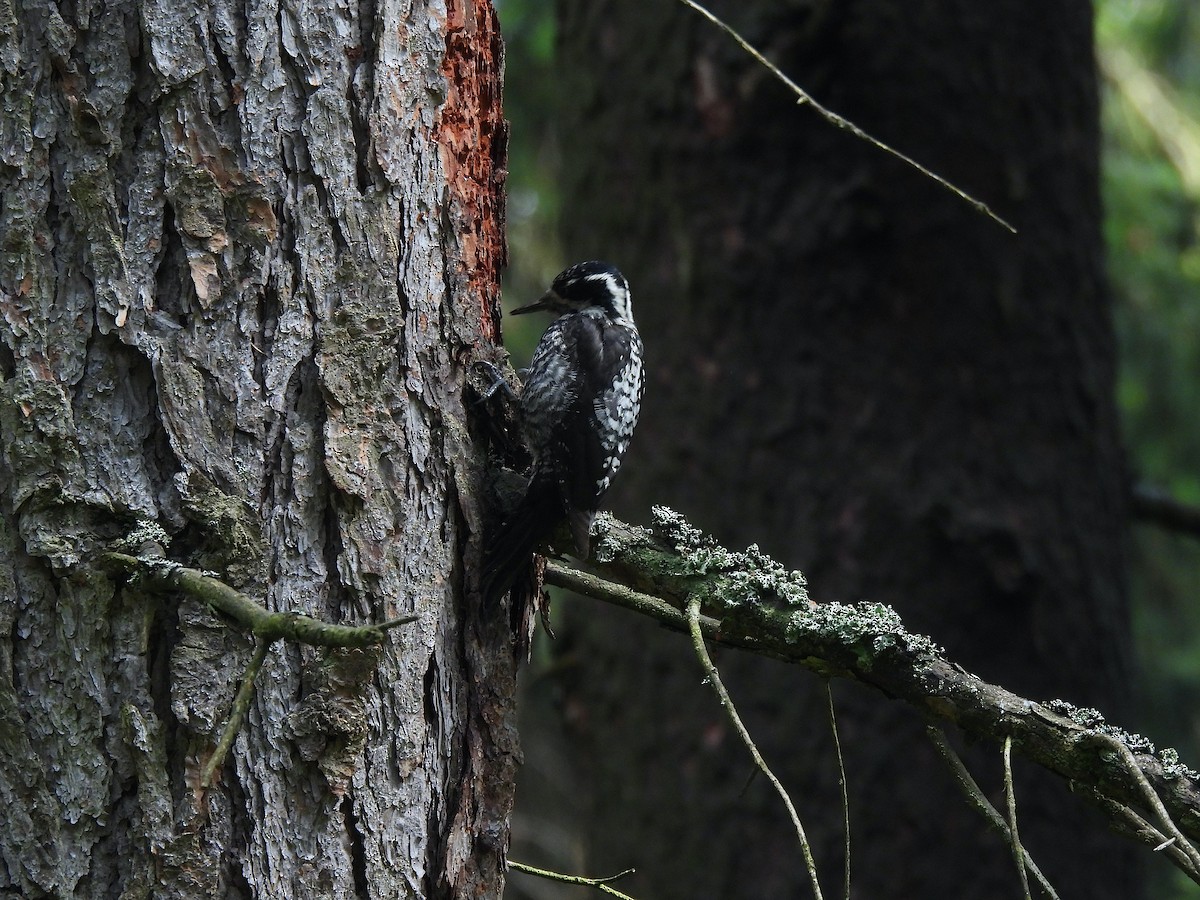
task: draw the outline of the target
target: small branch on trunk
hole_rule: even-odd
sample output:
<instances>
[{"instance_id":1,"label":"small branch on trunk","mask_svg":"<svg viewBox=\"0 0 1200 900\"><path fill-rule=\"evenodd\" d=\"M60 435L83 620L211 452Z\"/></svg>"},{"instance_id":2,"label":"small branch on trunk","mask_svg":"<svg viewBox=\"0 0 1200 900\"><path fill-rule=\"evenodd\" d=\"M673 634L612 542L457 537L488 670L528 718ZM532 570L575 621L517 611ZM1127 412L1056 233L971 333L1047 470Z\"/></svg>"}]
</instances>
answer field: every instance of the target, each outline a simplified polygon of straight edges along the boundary
<instances>
[{"instance_id":1,"label":"small branch on trunk","mask_svg":"<svg viewBox=\"0 0 1200 900\"><path fill-rule=\"evenodd\" d=\"M203 602L237 622L247 631L268 643L281 639L317 646L336 647L366 647L383 643L388 630L417 620L416 616L401 617L375 625L350 626L327 623L303 614L284 612L270 612L257 602L209 574L165 559L106 552L100 558L100 564L104 568L143 578L156 589L177 589Z\"/></svg>"},{"instance_id":2,"label":"small branch on trunk","mask_svg":"<svg viewBox=\"0 0 1200 900\"><path fill-rule=\"evenodd\" d=\"M100 555L99 562L101 568L143 580L156 590L178 590L201 601L234 621L258 639L253 656L244 674L226 723L214 749L201 771L201 784L205 789L211 785L214 774L222 765L245 720L254 691L255 680L272 645L280 639L317 646L362 648L382 644L389 629L418 620L416 616L401 617L376 625L356 626L334 625L297 613L272 613L249 597L209 574L157 556L141 555L137 556L111 551Z\"/></svg>"},{"instance_id":3,"label":"small branch on trunk","mask_svg":"<svg viewBox=\"0 0 1200 900\"><path fill-rule=\"evenodd\" d=\"M245 719L254 691L254 683L273 641L259 639L253 656L245 672L225 727L217 744L202 770L201 777L201 786L207 788L211 785L214 772L222 765Z\"/></svg>"}]
</instances>

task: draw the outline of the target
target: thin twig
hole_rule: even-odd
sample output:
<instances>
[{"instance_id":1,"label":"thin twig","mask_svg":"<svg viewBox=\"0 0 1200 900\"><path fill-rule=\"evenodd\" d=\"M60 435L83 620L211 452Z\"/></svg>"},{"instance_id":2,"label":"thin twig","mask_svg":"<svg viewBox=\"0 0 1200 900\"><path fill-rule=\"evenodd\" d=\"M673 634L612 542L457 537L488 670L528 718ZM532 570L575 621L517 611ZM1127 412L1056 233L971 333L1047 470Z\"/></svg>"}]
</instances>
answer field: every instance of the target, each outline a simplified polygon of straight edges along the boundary
<instances>
[{"instance_id":1,"label":"thin twig","mask_svg":"<svg viewBox=\"0 0 1200 900\"><path fill-rule=\"evenodd\" d=\"M1178 845L1178 841L1173 837L1167 838L1155 827L1133 809L1093 790L1082 794L1085 798L1101 807L1114 831L1124 835L1170 857L1173 863L1195 881L1200 881L1200 874L1193 865L1191 859Z\"/></svg>"},{"instance_id":2,"label":"thin twig","mask_svg":"<svg viewBox=\"0 0 1200 900\"><path fill-rule=\"evenodd\" d=\"M737 712L733 703L706 648L700 622L700 598L690 598L687 608L687 617L693 645L709 682L756 764L771 782L782 799L795 827L812 885L814 897L818 900L822 899L814 858L802 824L790 797L778 779L767 765Z\"/></svg>"},{"instance_id":3,"label":"thin twig","mask_svg":"<svg viewBox=\"0 0 1200 900\"><path fill-rule=\"evenodd\" d=\"M825 678L828 718L834 745L838 767L839 784L844 814L844 900L851 900L851 828L847 782L830 680Z\"/></svg>"},{"instance_id":4,"label":"thin twig","mask_svg":"<svg viewBox=\"0 0 1200 900\"><path fill-rule=\"evenodd\" d=\"M590 878L582 876L564 874L536 867L509 859L508 866L515 870L547 879L570 884L593 887L602 892L626 900L635 900L631 896L610 887L610 883L634 873L635 869L628 869L615 875L601 878Z\"/></svg>"},{"instance_id":5,"label":"thin twig","mask_svg":"<svg viewBox=\"0 0 1200 900\"><path fill-rule=\"evenodd\" d=\"M907 155L869 134L849 120L818 103L812 96L793 81L734 29L694 0L679 0L684 4L700 14L731 36L747 53L764 66L799 97L799 103L811 105L824 119L837 127L848 131L856 137L899 159L939 184L1011 232L1017 233L1016 228L993 211L988 205L969 194Z\"/></svg>"},{"instance_id":6,"label":"thin twig","mask_svg":"<svg viewBox=\"0 0 1200 900\"><path fill-rule=\"evenodd\" d=\"M1200 854L1195 847L1182 833L1170 815L1158 794L1149 782L1136 758L1126 744L1112 737L1102 736L1106 743L1116 750L1128 771L1140 788L1146 801L1161 823L1167 836L1175 839L1175 844L1190 860L1193 870L1200 870Z\"/></svg>"},{"instance_id":7,"label":"thin twig","mask_svg":"<svg viewBox=\"0 0 1200 900\"><path fill-rule=\"evenodd\" d=\"M1164 489L1141 482L1131 489L1130 501L1133 516L1141 521L1193 537L1200 537L1200 506L1186 503L1177 499Z\"/></svg>"},{"instance_id":8,"label":"thin twig","mask_svg":"<svg viewBox=\"0 0 1200 900\"><path fill-rule=\"evenodd\" d=\"M1024 849L1020 841L1017 820L1015 789L1012 776L1011 757L1012 738L1009 734L1005 739L1003 747L1004 783L1008 814L1008 820L1010 843L1026 900L1032 900L1026 870L1026 859Z\"/></svg>"},{"instance_id":9,"label":"thin twig","mask_svg":"<svg viewBox=\"0 0 1200 900\"><path fill-rule=\"evenodd\" d=\"M689 627L686 615L667 601L548 558L545 570L545 583L631 610L654 619L667 628L687 634ZM725 646L732 646L772 658L781 658L771 648L764 646L751 635L723 633L720 622L708 616L700 615L700 622L703 632L708 639Z\"/></svg>"},{"instance_id":10,"label":"thin twig","mask_svg":"<svg viewBox=\"0 0 1200 900\"><path fill-rule=\"evenodd\" d=\"M943 731L935 725L929 725L926 729L927 735L950 770L954 779L970 805L988 821L989 825L1003 836L1005 842L1011 844L1012 840L1008 824L984 794L959 756L950 745ZM1059 896L1054 888L1029 855L1023 853L1025 865L1046 895L1053 900L1060 900Z\"/></svg>"},{"instance_id":11,"label":"thin twig","mask_svg":"<svg viewBox=\"0 0 1200 900\"><path fill-rule=\"evenodd\" d=\"M688 626L686 616L664 600L604 579L549 558L546 563L545 582L549 584L618 604L656 619L663 624L685 632ZM714 629L717 623L710 619L707 624Z\"/></svg>"},{"instance_id":12,"label":"thin twig","mask_svg":"<svg viewBox=\"0 0 1200 900\"><path fill-rule=\"evenodd\" d=\"M206 788L211 785L214 772L222 765L245 719L254 691L255 680L263 665L272 641L260 638L255 649L254 654L244 673L240 686L233 703L229 718L218 742L201 773L201 785Z\"/></svg>"}]
</instances>

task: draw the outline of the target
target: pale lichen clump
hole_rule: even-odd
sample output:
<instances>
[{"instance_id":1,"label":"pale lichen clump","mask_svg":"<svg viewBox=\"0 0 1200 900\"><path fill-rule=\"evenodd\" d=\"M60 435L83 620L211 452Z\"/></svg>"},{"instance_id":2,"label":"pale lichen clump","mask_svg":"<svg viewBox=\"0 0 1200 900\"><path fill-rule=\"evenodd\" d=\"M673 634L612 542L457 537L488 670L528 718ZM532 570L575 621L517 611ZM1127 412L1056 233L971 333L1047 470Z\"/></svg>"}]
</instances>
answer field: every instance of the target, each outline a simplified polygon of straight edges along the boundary
<instances>
[{"instance_id":1,"label":"pale lichen clump","mask_svg":"<svg viewBox=\"0 0 1200 900\"><path fill-rule=\"evenodd\" d=\"M157 521L145 518L139 518L133 528L125 535L113 544L111 549L138 554L148 550L158 551L169 546L172 539Z\"/></svg>"},{"instance_id":2,"label":"pale lichen clump","mask_svg":"<svg viewBox=\"0 0 1200 900\"><path fill-rule=\"evenodd\" d=\"M1054 699L1045 704L1049 709L1069 719L1080 727L1115 739L1129 747L1135 753L1155 754L1156 750L1154 744L1148 739L1139 734L1133 733L1107 723L1103 714L1094 708L1080 707L1061 699Z\"/></svg>"},{"instance_id":3,"label":"pale lichen clump","mask_svg":"<svg viewBox=\"0 0 1200 900\"><path fill-rule=\"evenodd\" d=\"M1181 762L1178 752L1173 748L1157 749L1152 741L1141 735L1109 724L1098 710L1086 707L1079 707L1064 700L1056 699L1044 704L1052 711L1069 719L1077 725L1087 730L1116 740L1128 747L1131 752L1157 757L1162 766L1163 774L1169 778L1184 778L1200 782L1200 773Z\"/></svg>"},{"instance_id":4,"label":"pale lichen clump","mask_svg":"<svg viewBox=\"0 0 1200 900\"><path fill-rule=\"evenodd\" d=\"M880 654L896 648L907 653L939 655L943 650L927 637L907 632L899 615L886 604L867 602L848 604L836 602L816 603L810 600L803 574L786 568L753 545L742 552L728 550L689 523L678 512L657 505L653 510L653 534L672 547L681 561L679 574L715 577L720 581L715 589L726 608L746 603L777 602L790 608L787 630L789 638L833 637L844 645L869 645L871 653Z\"/></svg>"},{"instance_id":5,"label":"pale lichen clump","mask_svg":"<svg viewBox=\"0 0 1200 900\"><path fill-rule=\"evenodd\" d=\"M756 544L741 552L733 551L719 545L715 540L687 522L682 515L666 507L656 506L652 509L653 533L673 547L681 562L678 575L721 576L724 582L723 594L727 602L753 602L765 599L773 599L790 606L807 606L809 602L805 577L798 571L790 570L761 551Z\"/></svg>"},{"instance_id":6,"label":"pale lichen clump","mask_svg":"<svg viewBox=\"0 0 1200 900\"><path fill-rule=\"evenodd\" d=\"M1200 773L1183 763L1180 759L1178 751L1173 748L1163 748L1157 755L1163 766L1163 774L1169 778L1185 778L1195 782L1200 782Z\"/></svg>"},{"instance_id":7,"label":"pale lichen clump","mask_svg":"<svg viewBox=\"0 0 1200 900\"><path fill-rule=\"evenodd\" d=\"M788 623L788 638L795 639L817 635L833 638L845 645L861 645L869 642L872 653L878 655L894 649L913 654L940 655L944 650L926 636L908 632L897 612L886 604L867 602L852 604L831 602L817 604L793 612Z\"/></svg>"}]
</instances>

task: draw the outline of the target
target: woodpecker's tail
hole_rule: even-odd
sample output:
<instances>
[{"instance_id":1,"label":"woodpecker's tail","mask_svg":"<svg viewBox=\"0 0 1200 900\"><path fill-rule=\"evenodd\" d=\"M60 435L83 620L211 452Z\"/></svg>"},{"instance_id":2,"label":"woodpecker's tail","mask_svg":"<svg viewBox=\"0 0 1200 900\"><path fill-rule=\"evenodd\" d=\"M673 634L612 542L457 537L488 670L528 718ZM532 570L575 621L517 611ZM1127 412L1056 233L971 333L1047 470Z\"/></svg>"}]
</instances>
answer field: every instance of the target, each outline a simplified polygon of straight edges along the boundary
<instances>
[{"instance_id":1,"label":"woodpecker's tail","mask_svg":"<svg viewBox=\"0 0 1200 900\"><path fill-rule=\"evenodd\" d=\"M530 484L524 496L514 512L494 531L484 552L482 584L484 598L488 601L497 601L525 574L532 574L533 554L538 545L546 538L563 516L561 502L555 485L535 478Z\"/></svg>"}]
</instances>

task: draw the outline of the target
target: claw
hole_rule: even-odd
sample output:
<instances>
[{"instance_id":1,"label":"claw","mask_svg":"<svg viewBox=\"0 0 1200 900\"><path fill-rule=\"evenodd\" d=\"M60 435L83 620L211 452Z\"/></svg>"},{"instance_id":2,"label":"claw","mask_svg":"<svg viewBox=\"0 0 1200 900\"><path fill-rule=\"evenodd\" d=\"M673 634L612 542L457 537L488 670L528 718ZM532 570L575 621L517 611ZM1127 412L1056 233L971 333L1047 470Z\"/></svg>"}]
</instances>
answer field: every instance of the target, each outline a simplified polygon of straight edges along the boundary
<instances>
[{"instance_id":1,"label":"claw","mask_svg":"<svg viewBox=\"0 0 1200 900\"><path fill-rule=\"evenodd\" d=\"M509 399L516 400L517 395L500 368L491 362L484 360L477 360L472 364L492 378L490 385L482 391L475 405L481 405L485 403L499 391L503 391Z\"/></svg>"}]
</instances>

